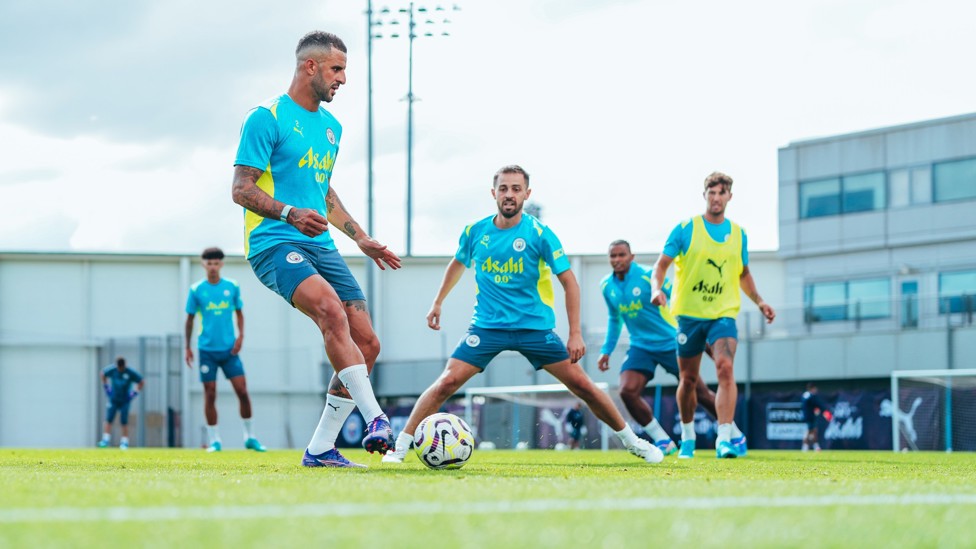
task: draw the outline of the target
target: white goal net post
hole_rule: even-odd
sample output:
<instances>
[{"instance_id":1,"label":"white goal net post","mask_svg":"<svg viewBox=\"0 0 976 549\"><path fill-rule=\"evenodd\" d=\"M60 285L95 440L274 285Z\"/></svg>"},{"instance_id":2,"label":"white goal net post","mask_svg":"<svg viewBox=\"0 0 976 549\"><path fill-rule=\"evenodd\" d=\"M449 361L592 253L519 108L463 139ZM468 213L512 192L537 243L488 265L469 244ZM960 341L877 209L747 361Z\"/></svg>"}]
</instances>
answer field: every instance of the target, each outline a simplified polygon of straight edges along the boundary
<instances>
[{"instance_id":1,"label":"white goal net post","mask_svg":"<svg viewBox=\"0 0 976 549\"><path fill-rule=\"evenodd\" d=\"M976 369L942 369L938 370L896 370L891 372L891 406L890 413L892 420L892 446L894 451L976 451Z\"/></svg>"},{"instance_id":2,"label":"white goal net post","mask_svg":"<svg viewBox=\"0 0 976 549\"><path fill-rule=\"evenodd\" d=\"M465 389L464 398L465 419L474 432L478 446L486 443L500 449L505 448L519 449L552 448L563 449L568 445L569 429L566 424L566 412L581 400L561 384L544 384L497 387L479 387ZM598 419L586 408L584 403L584 433L581 447L608 450L610 446L610 428ZM608 383L595 381L596 387L610 396Z\"/></svg>"}]
</instances>

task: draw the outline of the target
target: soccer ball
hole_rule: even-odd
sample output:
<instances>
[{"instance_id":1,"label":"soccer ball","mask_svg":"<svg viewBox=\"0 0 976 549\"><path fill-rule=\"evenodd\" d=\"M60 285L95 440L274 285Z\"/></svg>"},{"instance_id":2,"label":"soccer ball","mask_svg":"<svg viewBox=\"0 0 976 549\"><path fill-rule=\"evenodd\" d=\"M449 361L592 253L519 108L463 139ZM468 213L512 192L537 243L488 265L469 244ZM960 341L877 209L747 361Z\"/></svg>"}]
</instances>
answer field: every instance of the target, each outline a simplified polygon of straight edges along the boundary
<instances>
[{"instance_id":1,"label":"soccer ball","mask_svg":"<svg viewBox=\"0 0 976 549\"><path fill-rule=\"evenodd\" d=\"M474 438L469 427L461 418L449 413L436 413L422 420L414 433L414 443L416 451L421 462L431 469L459 469L471 458L475 444Z\"/></svg>"}]
</instances>

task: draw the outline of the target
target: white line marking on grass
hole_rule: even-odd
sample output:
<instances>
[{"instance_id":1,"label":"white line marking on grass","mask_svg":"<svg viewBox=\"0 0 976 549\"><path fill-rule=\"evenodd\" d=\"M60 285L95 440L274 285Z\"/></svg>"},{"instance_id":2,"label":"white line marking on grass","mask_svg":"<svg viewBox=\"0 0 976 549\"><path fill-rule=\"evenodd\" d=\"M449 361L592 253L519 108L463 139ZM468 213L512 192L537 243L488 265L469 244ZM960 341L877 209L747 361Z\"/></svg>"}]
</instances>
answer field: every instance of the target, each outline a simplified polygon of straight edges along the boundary
<instances>
[{"instance_id":1,"label":"white line marking on grass","mask_svg":"<svg viewBox=\"0 0 976 549\"><path fill-rule=\"evenodd\" d=\"M586 511L626 511L662 509L709 510L728 508L834 507L843 506L887 506L976 505L976 494L918 494L910 495L787 497L648 498L581 500L541 499L537 500L442 503L425 502L382 504L326 504L206 506L102 507L69 507L0 509L0 523L43 523L99 521L116 522L184 520L270 519L312 517L405 516L423 514L466 514L475 515L504 513Z\"/></svg>"}]
</instances>

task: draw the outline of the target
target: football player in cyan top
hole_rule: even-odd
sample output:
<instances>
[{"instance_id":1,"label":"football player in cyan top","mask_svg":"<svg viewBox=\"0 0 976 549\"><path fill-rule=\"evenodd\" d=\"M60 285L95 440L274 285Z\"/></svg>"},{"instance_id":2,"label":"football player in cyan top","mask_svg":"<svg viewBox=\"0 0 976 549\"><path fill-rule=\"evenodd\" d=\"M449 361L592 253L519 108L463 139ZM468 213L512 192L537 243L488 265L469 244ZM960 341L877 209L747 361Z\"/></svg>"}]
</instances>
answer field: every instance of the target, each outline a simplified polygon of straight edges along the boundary
<instances>
[{"instance_id":1,"label":"football player in cyan top","mask_svg":"<svg viewBox=\"0 0 976 549\"><path fill-rule=\"evenodd\" d=\"M656 446L638 437L624 420L608 395L596 387L578 362L586 352L580 322L580 289L560 241L550 229L534 217L523 212L523 205L530 195L529 176L522 167L512 165L501 168L494 176L491 192L497 204L498 212L466 227L460 238L458 250L448 266L427 318L429 328L439 330L442 303L468 267L474 268L478 294L471 324L450 358L443 373L419 398L395 444L395 450L383 457L384 463L401 463L413 439L414 430L423 419L433 413L471 377L483 371L497 354L505 350L517 351L527 358L536 370L545 369L586 403L595 415L610 426L631 453L649 462L659 463L664 456ZM555 332L553 273L564 288L570 338L565 344Z\"/></svg>"}]
</instances>

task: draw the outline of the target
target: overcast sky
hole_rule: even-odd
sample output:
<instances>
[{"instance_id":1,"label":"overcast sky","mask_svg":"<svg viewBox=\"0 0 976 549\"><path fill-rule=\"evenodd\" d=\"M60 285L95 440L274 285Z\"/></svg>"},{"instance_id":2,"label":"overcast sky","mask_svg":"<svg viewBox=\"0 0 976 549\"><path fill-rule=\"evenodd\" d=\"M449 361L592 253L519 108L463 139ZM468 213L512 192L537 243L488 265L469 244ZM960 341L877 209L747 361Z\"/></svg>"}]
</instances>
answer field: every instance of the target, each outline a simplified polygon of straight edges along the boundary
<instances>
[{"instance_id":1,"label":"overcast sky","mask_svg":"<svg viewBox=\"0 0 976 549\"><path fill-rule=\"evenodd\" d=\"M435 35L447 29L449 37L417 38L414 54L415 129L413 254L452 255L462 226L492 213L491 176L502 164L519 163L532 174L533 198L569 253L603 253L612 239L628 238L637 252L658 252L674 224L702 211L701 181L712 170L726 171L736 180L728 215L747 229L751 250L777 249L777 149L795 141L976 111L974 6L956 1L785 1L459 0L460 11L436 16ZM367 74L365 1L331 0L228 1L14 0L0 2L0 189L3 197L0 250L196 253L213 244L233 253L243 252L241 209L230 200L232 168L241 122L249 107L286 90L294 71L294 44L307 30L320 29L338 33L349 45L348 82L327 107L345 126L332 184L349 210L366 227ZM374 42L375 181L374 236L402 254L405 235L407 41L385 39ZM353 252L355 246L336 232L340 251ZM404 7L406 3L374 2L374 9Z\"/></svg>"}]
</instances>

